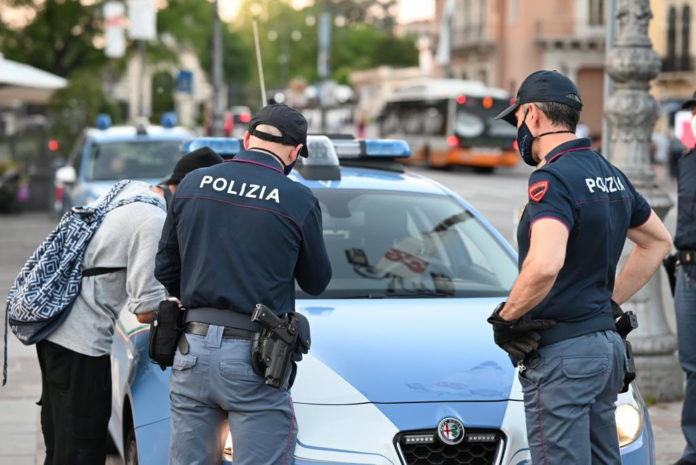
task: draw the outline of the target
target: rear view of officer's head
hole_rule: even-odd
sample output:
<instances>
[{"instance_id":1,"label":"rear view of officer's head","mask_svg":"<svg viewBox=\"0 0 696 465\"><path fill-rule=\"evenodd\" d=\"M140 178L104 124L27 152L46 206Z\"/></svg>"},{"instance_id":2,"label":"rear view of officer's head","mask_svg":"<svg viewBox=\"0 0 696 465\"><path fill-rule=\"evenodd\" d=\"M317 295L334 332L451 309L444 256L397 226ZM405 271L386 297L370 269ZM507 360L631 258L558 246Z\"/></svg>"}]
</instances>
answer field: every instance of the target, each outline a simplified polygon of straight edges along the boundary
<instances>
[{"instance_id":1,"label":"rear view of officer's head","mask_svg":"<svg viewBox=\"0 0 696 465\"><path fill-rule=\"evenodd\" d=\"M197 169L212 166L223 162L223 158L219 154L208 147L201 147L183 156L177 163L171 176L163 184L170 187L172 191L176 188L184 177L190 172Z\"/></svg>"},{"instance_id":2,"label":"rear view of officer's head","mask_svg":"<svg viewBox=\"0 0 696 465\"><path fill-rule=\"evenodd\" d=\"M518 143L520 152L526 164L535 165L539 157L533 144L534 140L549 134L568 133L575 133L582 107L582 101L578 89L570 79L559 72L542 70L534 72L525 79L519 89L514 103L495 118L502 119L518 128Z\"/></svg>"},{"instance_id":3,"label":"rear view of officer's head","mask_svg":"<svg viewBox=\"0 0 696 465\"><path fill-rule=\"evenodd\" d=\"M306 144L307 130L307 122L303 115L294 109L283 104L271 104L263 108L254 116L244 137L244 146L246 150L260 149L265 152L269 152L281 162L284 168L285 174L289 174L298 156L308 157Z\"/></svg>"}]
</instances>

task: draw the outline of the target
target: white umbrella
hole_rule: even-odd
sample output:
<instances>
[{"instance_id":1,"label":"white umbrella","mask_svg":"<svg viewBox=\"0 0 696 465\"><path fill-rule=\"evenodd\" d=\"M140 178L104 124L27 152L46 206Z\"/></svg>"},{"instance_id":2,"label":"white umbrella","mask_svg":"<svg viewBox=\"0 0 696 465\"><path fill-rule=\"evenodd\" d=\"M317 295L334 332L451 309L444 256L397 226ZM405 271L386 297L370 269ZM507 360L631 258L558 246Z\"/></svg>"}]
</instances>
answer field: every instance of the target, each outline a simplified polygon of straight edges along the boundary
<instances>
[{"instance_id":1,"label":"white umbrella","mask_svg":"<svg viewBox=\"0 0 696 465\"><path fill-rule=\"evenodd\" d=\"M7 104L13 104L17 102L40 103L46 103L55 89L64 88L68 83L65 79L50 73L25 64L6 59L0 53L0 105Z\"/></svg>"}]
</instances>

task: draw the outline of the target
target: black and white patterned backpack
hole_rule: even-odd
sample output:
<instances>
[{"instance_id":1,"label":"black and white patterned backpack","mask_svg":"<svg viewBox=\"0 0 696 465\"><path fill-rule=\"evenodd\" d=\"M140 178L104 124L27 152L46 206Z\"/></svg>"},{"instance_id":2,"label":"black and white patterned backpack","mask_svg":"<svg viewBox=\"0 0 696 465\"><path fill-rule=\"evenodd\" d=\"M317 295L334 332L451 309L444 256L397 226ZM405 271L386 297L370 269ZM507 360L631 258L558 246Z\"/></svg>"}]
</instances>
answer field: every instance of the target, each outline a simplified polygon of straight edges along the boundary
<instances>
[{"instance_id":1,"label":"black and white patterned backpack","mask_svg":"<svg viewBox=\"0 0 696 465\"><path fill-rule=\"evenodd\" d=\"M143 202L164 208L163 202L148 196L135 196L112 203L117 194L132 181L126 180L117 183L96 206L75 207L64 215L57 226L34 252L19 273L10 290L7 300L4 339L5 347L3 373L3 386L7 377L7 329L8 323L14 334L26 345L34 344L44 339L59 327L67 317L80 291L82 277L114 272L123 268L97 268L84 271L81 266L87 246L94 234L102 223L107 213L119 207L135 202Z\"/></svg>"}]
</instances>

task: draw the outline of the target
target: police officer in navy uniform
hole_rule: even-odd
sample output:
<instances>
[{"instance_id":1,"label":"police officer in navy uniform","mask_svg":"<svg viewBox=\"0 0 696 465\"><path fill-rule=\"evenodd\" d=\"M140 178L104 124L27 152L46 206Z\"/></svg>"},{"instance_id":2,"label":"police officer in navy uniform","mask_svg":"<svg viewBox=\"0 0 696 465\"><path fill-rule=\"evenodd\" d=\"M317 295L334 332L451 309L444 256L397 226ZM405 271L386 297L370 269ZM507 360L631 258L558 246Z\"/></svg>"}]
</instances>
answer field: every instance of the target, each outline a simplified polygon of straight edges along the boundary
<instances>
[{"instance_id":1,"label":"police officer in navy uniform","mask_svg":"<svg viewBox=\"0 0 696 465\"><path fill-rule=\"evenodd\" d=\"M493 326L496 343L520 363L520 379L524 394L528 440L533 464L538 465L575 464L621 464L614 417L615 401L623 383L626 361L624 344L615 329L611 300L623 304L647 282L671 248L671 239L663 224L624 174L591 148L590 139L577 139L574 134L582 106L580 95L572 81L556 71L537 71L526 78L519 90L515 103L498 116L518 128L519 150L524 161L537 169L529 177L528 200L518 228L520 273L506 301L499 305L488 320ZM627 236L636 244L625 265L615 280L617 265Z\"/></svg>"},{"instance_id":2,"label":"police officer in navy uniform","mask_svg":"<svg viewBox=\"0 0 696 465\"><path fill-rule=\"evenodd\" d=\"M260 328L249 320L256 304L262 303L279 315L295 311L295 280L305 292L315 295L322 293L331 278L331 269L323 240L321 210L317 200L308 188L287 178L298 156L307 157L306 137L307 122L299 112L285 105L274 104L264 107L252 120L244 138L245 150L220 165L194 171L181 182L166 220L157 256L155 275L173 296L177 296L188 309L185 341L176 352L170 382L171 426L171 465L219 464L225 438L221 434L227 421L233 438L234 465L292 464L297 428L287 379L280 389L264 384L264 378L254 372L251 361L250 338Z\"/></svg>"},{"instance_id":3,"label":"police officer in navy uniform","mask_svg":"<svg viewBox=\"0 0 696 465\"><path fill-rule=\"evenodd\" d=\"M675 290L675 309L677 320L678 347L680 362L687 377L686 388L681 420L683 433L687 443L681 458L675 465L696 465L696 264L696 146L681 156L678 162L678 184L677 227L674 242L677 249L677 257L680 264L677 274ZM696 135L696 91L691 99L683 104L681 108L690 110L692 115L691 122L692 131Z\"/></svg>"}]
</instances>

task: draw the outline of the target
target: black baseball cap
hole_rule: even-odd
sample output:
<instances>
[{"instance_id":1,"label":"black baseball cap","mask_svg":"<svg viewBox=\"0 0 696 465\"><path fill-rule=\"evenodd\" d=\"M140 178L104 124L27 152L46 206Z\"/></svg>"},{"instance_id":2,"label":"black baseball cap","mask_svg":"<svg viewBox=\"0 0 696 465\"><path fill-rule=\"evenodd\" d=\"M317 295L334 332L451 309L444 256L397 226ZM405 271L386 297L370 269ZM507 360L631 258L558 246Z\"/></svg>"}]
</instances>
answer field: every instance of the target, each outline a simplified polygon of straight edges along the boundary
<instances>
[{"instance_id":1,"label":"black baseball cap","mask_svg":"<svg viewBox=\"0 0 696 465\"><path fill-rule=\"evenodd\" d=\"M304 157L308 157L307 142L306 143L307 131L307 122L304 116L296 110L284 104L270 104L261 109L252 119L249 126L248 133L260 139L285 145L293 146L300 144L304 145L298 154ZM257 126L262 124L269 125L276 128L281 132L282 136L276 136L256 129Z\"/></svg>"},{"instance_id":2,"label":"black baseball cap","mask_svg":"<svg viewBox=\"0 0 696 465\"><path fill-rule=\"evenodd\" d=\"M683 109L691 109L692 106L696 105L696 90L693 94L692 98L683 103L681 107Z\"/></svg>"},{"instance_id":3,"label":"black baseball cap","mask_svg":"<svg viewBox=\"0 0 696 465\"><path fill-rule=\"evenodd\" d=\"M216 152L206 146L204 146L188 153L183 156L177 163L172 174L169 179L162 183L166 185L178 185L185 175L196 169L215 165L224 161L222 157Z\"/></svg>"},{"instance_id":4,"label":"black baseball cap","mask_svg":"<svg viewBox=\"0 0 696 465\"><path fill-rule=\"evenodd\" d=\"M583 106L578 89L572 81L564 75L556 71L540 70L529 75L523 82L518 91L514 104L513 104L496 116L496 119L502 119L517 127L517 118L515 114L519 106L526 103L547 102L551 102L564 104L579 111Z\"/></svg>"}]
</instances>

